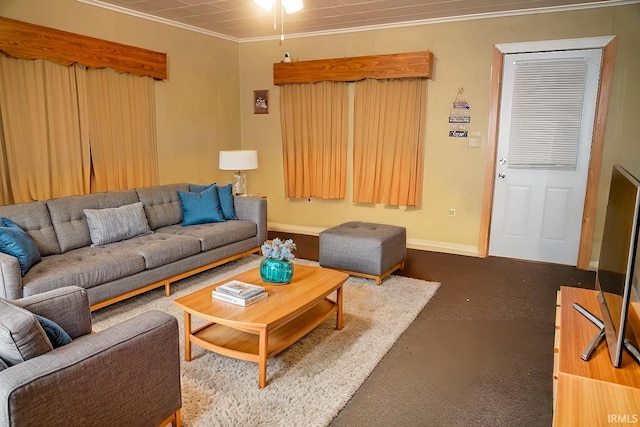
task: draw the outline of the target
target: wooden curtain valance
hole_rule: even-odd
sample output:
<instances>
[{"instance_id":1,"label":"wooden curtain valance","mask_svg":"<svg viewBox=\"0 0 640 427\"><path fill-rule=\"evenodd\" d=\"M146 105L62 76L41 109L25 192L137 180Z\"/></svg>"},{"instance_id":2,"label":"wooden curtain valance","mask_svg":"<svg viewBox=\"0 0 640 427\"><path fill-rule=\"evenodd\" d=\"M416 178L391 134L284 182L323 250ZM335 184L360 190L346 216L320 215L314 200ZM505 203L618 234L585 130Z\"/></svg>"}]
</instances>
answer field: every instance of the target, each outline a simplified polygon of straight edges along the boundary
<instances>
[{"instance_id":1,"label":"wooden curtain valance","mask_svg":"<svg viewBox=\"0 0 640 427\"><path fill-rule=\"evenodd\" d=\"M149 50L108 41L0 17L0 50L13 57L24 59L45 59L58 63L69 65L76 62L91 68L100 68L109 67L116 70L142 76L148 76L158 79L167 79L166 54Z\"/></svg>"},{"instance_id":2,"label":"wooden curtain valance","mask_svg":"<svg viewBox=\"0 0 640 427\"><path fill-rule=\"evenodd\" d=\"M377 79L410 78L431 78L432 73L433 55L430 51L354 57L293 62L287 63L274 63L274 84L278 85L290 83L314 83L322 81L356 81L368 78Z\"/></svg>"}]
</instances>

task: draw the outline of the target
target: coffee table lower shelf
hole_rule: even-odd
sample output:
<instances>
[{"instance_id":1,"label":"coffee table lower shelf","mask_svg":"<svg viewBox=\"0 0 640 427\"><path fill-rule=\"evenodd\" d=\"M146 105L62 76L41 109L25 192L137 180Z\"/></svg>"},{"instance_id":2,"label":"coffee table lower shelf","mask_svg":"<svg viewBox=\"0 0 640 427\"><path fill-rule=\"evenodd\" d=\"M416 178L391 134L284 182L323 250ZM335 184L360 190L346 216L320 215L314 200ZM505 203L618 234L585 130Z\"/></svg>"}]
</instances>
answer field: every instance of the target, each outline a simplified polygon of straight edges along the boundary
<instances>
[{"instance_id":1,"label":"coffee table lower shelf","mask_svg":"<svg viewBox=\"0 0 640 427\"><path fill-rule=\"evenodd\" d=\"M324 299L300 314L270 330L256 326L244 328L234 325L228 325L220 323L208 323L192 331L188 338L190 342L206 349L225 356L257 363L259 364L259 387L263 388L266 384L266 369L267 359L276 355L296 342L338 311L337 303L328 299ZM185 325L190 325L190 314L185 311ZM336 329L342 329L341 319L337 319Z\"/></svg>"}]
</instances>

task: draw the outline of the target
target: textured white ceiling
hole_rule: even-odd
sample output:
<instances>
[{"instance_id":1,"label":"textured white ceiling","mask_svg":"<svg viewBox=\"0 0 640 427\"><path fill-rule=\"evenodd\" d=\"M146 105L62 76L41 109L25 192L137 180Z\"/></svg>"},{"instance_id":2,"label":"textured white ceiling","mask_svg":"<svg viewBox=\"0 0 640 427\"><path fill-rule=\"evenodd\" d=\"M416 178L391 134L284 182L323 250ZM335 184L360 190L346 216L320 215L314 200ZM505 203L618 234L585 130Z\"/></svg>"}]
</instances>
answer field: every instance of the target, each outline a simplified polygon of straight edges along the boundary
<instances>
[{"instance_id":1,"label":"textured white ceiling","mask_svg":"<svg viewBox=\"0 0 640 427\"><path fill-rule=\"evenodd\" d=\"M534 11L563 10L570 8L581 8L607 6L630 3L624 0L303 0L304 8L299 12L289 15L285 13L283 27L280 0L276 0L276 5L269 13L256 5L253 0L78 0L91 4L166 22L233 39L249 39L278 37L284 28L285 35L346 31L356 28L401 25L419 22L509 13L529 13ZM274 17L277 25L274 30Z\"/></svg>"}]
</instances>

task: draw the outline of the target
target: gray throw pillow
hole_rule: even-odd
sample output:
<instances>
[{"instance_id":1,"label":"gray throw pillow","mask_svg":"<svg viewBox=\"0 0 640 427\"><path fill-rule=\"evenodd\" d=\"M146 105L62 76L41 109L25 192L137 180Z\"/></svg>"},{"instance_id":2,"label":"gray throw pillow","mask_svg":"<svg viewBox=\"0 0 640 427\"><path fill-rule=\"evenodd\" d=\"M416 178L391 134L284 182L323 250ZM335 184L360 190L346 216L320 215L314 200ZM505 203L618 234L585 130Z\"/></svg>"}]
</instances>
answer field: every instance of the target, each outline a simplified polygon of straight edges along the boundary
<instances>
[{"instance_id":1,"label":"gray throw pillow","mask_svg":"<svg viewBox=\"0 0 640 427\"><path fill-rule=\"evenodd\" d=\"M126 205L116 208L94 209L84 209L83 211L87 221L90 233L92 243L92 247L128 239L143 234L151 234L152 230L150 229L141 201L130 205Z\"/></svg>"},{"instance_id":2,"label":"gray throw pillow","mask_svg":"<svg viewBox=\"0 0 640 427\"><path fill-rule=\"evenodd\" d=\"M51 351L53 348L45 332L34 314L22 308L16 306L3 299L0 299L0 359L9 367Z\"/></svg>"}]
</instances>

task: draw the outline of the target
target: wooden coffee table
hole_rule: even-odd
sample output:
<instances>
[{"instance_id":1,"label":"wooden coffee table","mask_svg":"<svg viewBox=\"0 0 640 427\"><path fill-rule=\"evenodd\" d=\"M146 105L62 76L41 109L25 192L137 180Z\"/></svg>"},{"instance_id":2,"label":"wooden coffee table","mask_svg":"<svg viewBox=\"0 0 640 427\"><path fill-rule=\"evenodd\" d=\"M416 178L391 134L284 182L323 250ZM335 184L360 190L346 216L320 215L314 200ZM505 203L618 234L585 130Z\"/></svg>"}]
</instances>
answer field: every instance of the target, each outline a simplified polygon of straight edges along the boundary
<instances>
[{"instance_id":1,"label":"wooden coffee table","mask_svg":"<svg viewBox=\"0 0 640 427\"><path fill-rule=\"evenodd\" d=\"M259 367L258 384L260 388L266 387L267 367L267 360L287 348L331 316L336 313L336 329L340 330L343 326L342 305L344 283L349 276L345 273L330 269L296 264L292 281L285 285L272 285L261 281L258 267L175 300L175 304L185 312L184 326L185 348L184 356L186 361L191 361L191 344L196 344L206 349L226 356L258 363ZM213 299L211 293L216 287L231 280L235 280L264 286L269 294L266 299L245 307ZM205 325L192 330L191 315L208 321ZM327 298L336 291L335 299Z\"/></svg>"}]
</instances>

